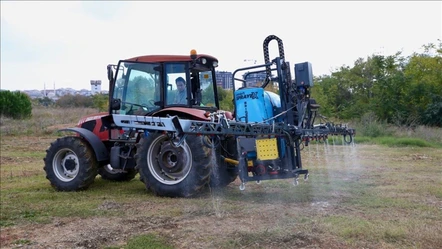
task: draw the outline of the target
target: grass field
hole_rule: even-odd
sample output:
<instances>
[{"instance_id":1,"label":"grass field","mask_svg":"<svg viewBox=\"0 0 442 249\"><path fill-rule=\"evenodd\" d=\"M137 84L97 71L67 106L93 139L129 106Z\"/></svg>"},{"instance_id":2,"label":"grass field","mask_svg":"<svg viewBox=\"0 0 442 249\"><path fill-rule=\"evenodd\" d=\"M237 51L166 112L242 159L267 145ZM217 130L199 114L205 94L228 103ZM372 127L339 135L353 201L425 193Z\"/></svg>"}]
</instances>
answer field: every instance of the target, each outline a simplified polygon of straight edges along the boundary
<instances>
[{"instance_id":1,"label":"grass field","mask_svg":"<svg viewBox=\"0 0 442 249\"><path fill-rule=\"evenodd\" d=\"M442 150L439 146L422 147L418 145L394 146L358 142L354 145L340 145L329 140L328 144L313 143L302 150L304 167L310 170L310 179L295 186L288 180L263 181L259 184L248 182L244 191L240 191L238 180L221 190L208 189L200 196L188 199L155 197L145 189L138 176L133 181L122 183L108 182L98 177L88 190L80 192L56 192L45 178L43 163L46 148L57 136L46 127L62 124L54 122L44 126L41 133L2 132L1 142L0 193L1 206L0 229L0 248L7 248L185 248L440 248L442 240ZM16 127L6 127L3 122L1 129L12 131Z\"/></svg>"}]
</instances>

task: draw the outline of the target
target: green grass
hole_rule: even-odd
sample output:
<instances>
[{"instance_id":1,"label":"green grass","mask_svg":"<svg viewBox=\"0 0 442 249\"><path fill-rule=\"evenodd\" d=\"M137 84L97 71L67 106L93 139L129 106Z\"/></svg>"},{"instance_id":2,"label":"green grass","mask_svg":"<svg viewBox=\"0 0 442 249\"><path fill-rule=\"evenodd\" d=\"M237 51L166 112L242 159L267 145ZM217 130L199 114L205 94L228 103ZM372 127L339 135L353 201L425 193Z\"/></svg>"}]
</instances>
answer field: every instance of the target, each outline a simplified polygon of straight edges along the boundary
<instances>
[{"instance_id":1,"label":"green grass","mask_svg":"<svg viewBox=\"0 0 442 249\"><path fill-rule=\"evenodd\" d=\"M173 249L176 247L171 246L165 239L155 234L145 234L147 235L143 235L135 236L129 239L126 246L121 247L121 246L116 247L112 246L110 247L105 247L105 249Z\"/></svg>"},{"instance_id":2,"label":"green grass","mask_svg":"<svg viewBox=\"0 0 442 249\"><path fill-rule=\"evenodd\" d=\"M200 237L198 241L210 248L267 248L272 245L279 248L306 247L323 247L336 248L343 247L398 248L430 248L442 241L439 225L442 220L442 210L437 205L442 199L440 168L441 153L439 148L415 147L380 147L376 145L335 146L320 144L312 144L311 148L303 150L304 166L310 170L310 179L305 183L301 178L298 186L293 186L290 179L246 183L246 191L240 192L236 182L223 189L209 191L196 198L187 199L175 198L161 198L153 196L137 178L129 182L118 183L105 181L98 177L88 190L77 192L57 192L50 186L43 173L41 158L37 155L27 168L35 171L35 175L22 175L12 170L19 165L10 164L2 165L2 172L14 172L9 176L1 178L1 212L0 227L7 228L32 224L50 224L57 218L83 219L96 218L158 219L158 224L168 221L178 220L184 225L169 228L183 239L187 236ZM110 242L106 248L180 248L170 234L150 227L149 223L145 226L152 230L135 234L127 239L123 245L114 246ZM232 226L223 225L225 230L214 231L214 225L217 221L220 225L230 220ZM14 240L18 242L34 243L26 237ZM198 218L206 221L197 223ZM243 229L241 223L248 224Z\"/></svg>"},{"instance_id":3,"label":"green grass","mask_svg":"<svg viewBox=\"0 0 442 249\"><path fill-rule=\"evenodd\" d=\"M86 191L72 192L57 192L52 188L42 174L30 177L15 177L1 182L2 189L0 196L2 201L1 218L1 224L8 225L32 222L46 223L51 221L55 217L77 217L82 218L94 216L111 216L118 215L118 211L106 210L101 209L100 206L108 201L112 201L118 203L122 203L136 199L141 195L143 198L147 198L144 187L141 182L134 180L130 182L122 183L108 182L101 179L97 178L94 184ZM114 200L108 197L116 193L125 197L121 200Z\"/></svg>"},{"instance_id":4,"label":"green grass","mask_svg":"<svg viewBox=\"0 0 442 249\"><path fill-rule=\"evenodd\" d=\"M15 240L13 243L14 246L15 244L16 248L24 247L22 246L26 245L30 245L32 242L30 240L26 239L17 239L19 240Z\"/></svg>"},{"instance_id":5,"label":"green grass","mask_svg":"<svg viewBox=\"0 0 442 249\"><path fill-rule=\"evenodd\" d=\"M97 176L94 183L86 191L74 192L57 192L50 185L43 171L43 159L47 145L56 138L52 132L49 136L47 126L51 123L75 122L83 114L75 113L79 117L59 120L52 114L44 116L52 120L34 126L45 118L2 126L2 131L8 130L13 133L2 133L1 143L0 222L2 233L7 230L24 229L36 234L42 233L41 227L47 226L54 229L64 229L53 224L61 220L66 223L79 220L99 231L109 231L109 240L103 241L103 248L190 248L193 242L198 242L199 247L212 248L420 248L436 248L442 244L442 182L440 129L420 128L373 137L357 132L354 145L342 146L342 137L329 138L328 144L313 142L302 150L303 167L309 169L310 179L305 183L301 178L297 187L292 185L293 179L262 181L259 185L254 182L247 182L245 191L238 191L239 180L220 190L209 190L195 198L163 198L154 196L137 177L133 181L119 183L106 181ZM9 246L34 245L35 241L23 235L11 238ZM101 229L89 220L103 220L119 223ZM110 239L121 238L117 243ZM74 229L66 233L75 233Z\"/></svg>"},{"instance_id":6,"label":"green grass","mask_svg":"<svg viewBox=\"0 0 442 249\"><path fill-rule=\"evenodd\" d=\"M396 137L392 136L386 137L377 137L359 136L355 136L354 140L356 144L375 144L387 146L392 147L423 147L438 148L442 148L442 143L427 141L420 138L402 137ZM341 145L343 144L340 139L336 139L335 142L336 145ZM332 143L329 137L329 144Z\"/></svg>"},{"instance_id":7,"label":"green grass","mask_svg":"<svg viewBox=\"0 0 442 249\"><path fill-rule=\"evenodd\" d=\"M378 139L376 139L380 144L389 146L394 147L403 147L407 146L416 147L436 147L436 145L418 138L408 138L400 137L402 138L388 137L382 137Z\"/></svg>"},{"instance_id":8,"label":"green grass","mask_svg":"<svg viewBox=\"0 0 442 249\"><path fill-rule=\"evenodd\" d=\"M351 243L356 245L357 241L361 239L375 242L384 241L388 243L396 243L400 244L407 238L409 231L402 226L397 226L400 224L395 221L385 221L379 218L370 220L353 216L333 215L323 219L324 225L334 233L344 238Z\"/></svg>"}]
</instances>

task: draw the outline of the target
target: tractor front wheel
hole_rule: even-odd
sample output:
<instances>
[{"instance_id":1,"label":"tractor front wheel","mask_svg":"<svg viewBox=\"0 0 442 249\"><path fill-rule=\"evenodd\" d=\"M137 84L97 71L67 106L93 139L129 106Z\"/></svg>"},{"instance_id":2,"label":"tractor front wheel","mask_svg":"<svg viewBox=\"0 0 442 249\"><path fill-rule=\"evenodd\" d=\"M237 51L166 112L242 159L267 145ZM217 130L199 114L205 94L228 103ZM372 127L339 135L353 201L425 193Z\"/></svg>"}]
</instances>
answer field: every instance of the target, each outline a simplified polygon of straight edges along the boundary
<instances>
[{"instance_id":1,"label":"tractor front wheel","mask_svg":"<svg viewBox=\"0 0 442 249\"><path fill-rule=\"evenodd\" d=\"M44 159L45 164L44 169L46 173L46 177L54 188L59 191L72 191L83 190L89 187L93 182L97 174L98 164L95 157L94 151L86 141L79 137L69 136L60 138L53 142L46 151L47 153Z\"/></svg>"},{"instance_id":2,"label":"tractor front wheel","mask_svg":"<svg viewBox=\"0 0 442 249\"><path fill-rule=\"evenodd\" d=\"M143 136L137 146L136 162L137 168L140 174L140 180L145 183L147 189L151 189L156 196L181 197L189 197L194 195L201 191L209 182L211 171L212 154L211 149L203 145L202 136L188 135L181 145L174 146L167 135L158 133L149 133L147 136Z\"/></svg>"}]
</instances>

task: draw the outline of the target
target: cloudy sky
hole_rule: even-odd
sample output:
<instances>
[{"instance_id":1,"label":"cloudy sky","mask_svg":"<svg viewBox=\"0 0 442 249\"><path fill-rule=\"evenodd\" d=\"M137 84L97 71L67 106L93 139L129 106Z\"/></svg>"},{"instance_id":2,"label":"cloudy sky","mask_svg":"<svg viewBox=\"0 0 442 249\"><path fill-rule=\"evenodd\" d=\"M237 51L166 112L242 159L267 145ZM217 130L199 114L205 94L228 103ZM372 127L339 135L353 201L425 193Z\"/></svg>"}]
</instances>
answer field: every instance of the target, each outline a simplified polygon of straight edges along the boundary
<instances>
[{"instance_id":1,"label":"cloudy sky","mask_svg":"<svg viewBox=\"0 0 442 249\"><path fill-rule=\"evenodd\" d=\"M69 87L76 89L90 89L90 79L103 80L102 89L107 89L106 64L115 64L121 59L150 54L188 54L192 48L200 53L211 54L219 59L219 70L233 71L237 68L250 65L255 60L259 63L263 62L262 42L270 33L283 39L286 59L293 65L298 62L311 61L314 75L328 74L342 65L351 66L356 59L377 53L389 55L402 50L404 56L420 50L421 46L442 39L442 1L394 1L390 2L378 1L307 2L295 1L218 1L161 1L118 1L76 2L72 1L48 2L1 1L1 89L12 90L24 90L52 88L55 82L56 88ZM276 42L271 42L270 58L278 56Z\"/></svg>"}]
</instances>

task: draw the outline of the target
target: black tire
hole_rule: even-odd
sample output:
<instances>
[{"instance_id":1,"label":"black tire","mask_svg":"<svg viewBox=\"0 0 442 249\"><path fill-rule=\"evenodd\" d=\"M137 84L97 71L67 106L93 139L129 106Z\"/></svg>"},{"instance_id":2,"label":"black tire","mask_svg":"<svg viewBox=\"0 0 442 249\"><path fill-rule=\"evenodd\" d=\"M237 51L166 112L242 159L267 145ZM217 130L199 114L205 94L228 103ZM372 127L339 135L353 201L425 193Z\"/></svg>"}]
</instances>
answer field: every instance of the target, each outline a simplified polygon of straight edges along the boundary
<instances>
[{"instance_id":1,"label":"black tire","mask_svg":"<svg viewBox=\"0 0 442 249\"><path fill-rule=\"evenodd\" d=\"M171 145L167 135L158 133L150 133L146 138L143 133L141 140L137 145L136 163L136 167L140 175L140 180L146 185L146 189L151 190L156 196L177 197L190 197L200 192L208 183L210 178L212 157L211 149L203 145L201 136L188 135L184 142L177 148Z\"/></svg>"},{"instance_id":2,"label":"black tire","mask_svg":"<svg viewBox=\"0 0 442 249\"><path fill-rule=\"evenodd\" d=\"M210 179L210 187L215 188L221 188L225 187L231 183L231 182L235 181L238 176L238 169L235 165L228 163L224 161L223 157L225 157L237 160L236 141L232 140L228 140L221 145L217 146L216 153L216 165L212 165L212 171ZM228 151L224 151L223 148L226 150Z\"/></svg>"},{"instance_id":3,"label":"black tire","mask_svg":"<svg viewBox=\"0 0 442 249\"><path fill-rule=\"evenodd\" d=\"M98 169L98 173L101 177L103 179L111 181L115 181L120 182L129 181L135 178L135 177L138 172L134 169L127 169L123 172L119 171L120 170L115 170L108 164Z\"/></svg>"},{"instance_id":4,"label":"black tire","mask_svg":"<svg viewBox=\"0 0 442 249\"><path fill-rule=\"evenodd\" d=\"M212 168L212 174L210 180L210 187L215 188L223 188L230 184L231 182L235 181L238 176L238 170L235 166L228 164L230 163L221 162L221 160L220 159L216 166Z\"/></svg>"},{"instance_id":5,"label":"black tire","mask_svg":"<svg viewBox=\"0 0 442 249\"><path fill-rule=\"evenodd\" d=\"M69 136L60 138L53 142L46 151L46 156L44 159L45 165L43 169L46 173L46 177L54 188L59 191L75 191L87 189L93 182L97 174L98 164L95 157L94 151L86 141L79 137Z\"/></svg>"}]
</instances>

